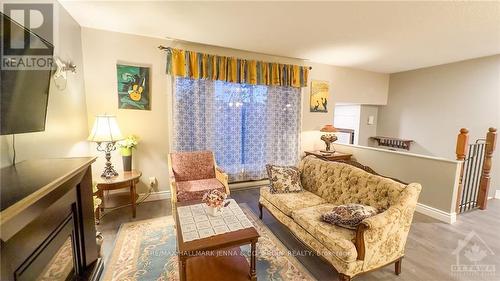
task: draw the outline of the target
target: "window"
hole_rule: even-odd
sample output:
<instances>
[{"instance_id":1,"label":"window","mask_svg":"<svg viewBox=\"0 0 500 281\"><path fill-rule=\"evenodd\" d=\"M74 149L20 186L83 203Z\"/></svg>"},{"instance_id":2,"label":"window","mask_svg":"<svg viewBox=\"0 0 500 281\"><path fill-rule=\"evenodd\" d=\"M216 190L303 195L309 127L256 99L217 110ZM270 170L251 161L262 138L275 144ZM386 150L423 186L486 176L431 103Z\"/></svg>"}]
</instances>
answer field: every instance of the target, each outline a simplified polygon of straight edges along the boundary
<instances>
[{"instance_id":1,"label":"window","mask_svg":"<svg viewBox=\"0 0 500 281\"><path fill-rule=\"evenodd\" d=\"M265 170L265 164L294 165L298 162L298 155L300 115L300 88L240 84L208 80L194 80L186 78L176 78L175 83L174 108L174 150L181 151L211 150L215 153L217 164L229 174L231 182L262 179L267 177Z\"/></svg>"}]
</instances>

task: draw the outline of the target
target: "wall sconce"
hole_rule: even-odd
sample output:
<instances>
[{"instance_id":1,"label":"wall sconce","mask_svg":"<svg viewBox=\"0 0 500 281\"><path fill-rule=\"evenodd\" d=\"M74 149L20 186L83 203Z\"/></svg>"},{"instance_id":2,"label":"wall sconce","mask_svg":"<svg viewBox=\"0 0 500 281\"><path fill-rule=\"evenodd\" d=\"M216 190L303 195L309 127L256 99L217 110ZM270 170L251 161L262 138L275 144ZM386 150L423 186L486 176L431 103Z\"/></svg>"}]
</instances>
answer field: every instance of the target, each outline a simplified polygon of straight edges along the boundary
<instances>
[{"instance_id":1,"label":"wall sconce","mask_svg":"<svg viewBox=\"0 0 500 281\"><path fill-rule=\"evenodd\" d=\"M67 78L66 75L67 72L76 73L76 65L75 65L71 62L65 62L60 59L61 58L56 57L55 60L56 67L54 75L53 75L55 79L62 78L66 79Z\"/></svg>"},{"instance_id":2,"label":"wall sconce","mask_svg":"<svg viewBox=\"0 0 500 281\"><path fill-rule=\"evenodd\" d=\"M56 87L60 90L64 90L66 88L67 82L67 72L70 72L74 74L76 73L76 65L71 62L65 62L60 59L61 58L55 57L54 61L55 63L55 71L53 75ZM58 81L64 81L64 85L62 87Z\"/></svg>"}]
</instances>

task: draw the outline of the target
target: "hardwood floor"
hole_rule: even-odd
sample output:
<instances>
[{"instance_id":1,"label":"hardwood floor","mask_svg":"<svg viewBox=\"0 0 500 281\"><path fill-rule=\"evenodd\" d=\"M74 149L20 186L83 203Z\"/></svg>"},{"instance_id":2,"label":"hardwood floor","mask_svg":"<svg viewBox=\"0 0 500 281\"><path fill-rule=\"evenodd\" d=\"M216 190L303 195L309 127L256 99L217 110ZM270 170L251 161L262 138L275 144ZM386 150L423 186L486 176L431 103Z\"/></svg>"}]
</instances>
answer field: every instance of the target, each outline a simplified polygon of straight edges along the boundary
<instances>
[{"instance_id":1,"label":"hardwood floor","mask_svg":"<svg viewBox=\"0 0 500 281\"><path fill-rule=\"evenodd\" d=\"M452 225L446 224L416 212L406 246L406 255L402 263L402 273L398 277L394 273L394 265L390 265L382 269L359 276L355 280L399 281L408 280L443 281L448 280L467 280L472 281L481 280L496 281L500 280L500 216L500 200L494 199L489 201L488 209L484 211L476 210L458 216L458 221ZM122 223L132 221L164 216L171 214L170 200L144 202L138 206L136 219L132 219L130 208L124 208L111 212L104 216L97 229L103 233L104 239L102 251L105 264L112 249L117 232ZM299 241L283 226L264 210L264 222L287 247L294 250L300 255L296 256L304 266L319 280L337 280L337 274L334 269L320 258L315 256L305 256L300 253L306 253L307 248ZM470 249L470 245L477 244L477 251L468 254L469 258L478 260L477 265L492 265L497 270L489 274L478 274L454 273L451 267L457 263L457 257L454 253L460 241L473 233L478 235L473 236L465 250ZM248 190L232 191L231 196L240 203L247 203L254 213L258 214L259 189L246 189ZM459 258L462 264L472 264L462 251ZM486 255L482 260L482 252Z\"/></svg>"}]
</instances>

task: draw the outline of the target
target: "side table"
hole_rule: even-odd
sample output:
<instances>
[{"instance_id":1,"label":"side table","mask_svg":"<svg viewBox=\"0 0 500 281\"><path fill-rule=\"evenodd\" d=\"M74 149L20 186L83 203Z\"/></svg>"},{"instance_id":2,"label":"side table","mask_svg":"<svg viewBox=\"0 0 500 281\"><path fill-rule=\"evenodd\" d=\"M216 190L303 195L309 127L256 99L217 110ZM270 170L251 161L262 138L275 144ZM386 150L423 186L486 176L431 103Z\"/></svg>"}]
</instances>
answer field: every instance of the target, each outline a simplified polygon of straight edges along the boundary
<instances>
[{"instance_id":1,"label":"side table","mask_svg":"<svg viewBox=\"0 0 500 281\"><path fill-rule=\"evenodd\" d=\"M134 219L136 216L136 201L138 197L136 190L136 185L139 181L139 179L143 173L137 170L133 170L128 172L122 172L117 176L109 179L98 177L97 182L97 195L102 201L100 208L103 212L105 208L106 209L112 209L130 204L132 209L132 215ZM130 192L127 194L117 194L111 198L107 201L105 200L104 195L104 191L114 190L124 188L129 188Z\"/></svg>"},{"instance_id":2,"label":"side table","mask_svg":"<svg viewBox=\"0 0 500 281\"><path fill-rule=\"evenodd\" d=\"M305 151L306 156L309 155L313 155L321 159L328 161L334 161L345 160L347 161L351 159L352 154L348 154L335 151L334 153L324 153L320 151Z\"/></svg>"}]
</instances>

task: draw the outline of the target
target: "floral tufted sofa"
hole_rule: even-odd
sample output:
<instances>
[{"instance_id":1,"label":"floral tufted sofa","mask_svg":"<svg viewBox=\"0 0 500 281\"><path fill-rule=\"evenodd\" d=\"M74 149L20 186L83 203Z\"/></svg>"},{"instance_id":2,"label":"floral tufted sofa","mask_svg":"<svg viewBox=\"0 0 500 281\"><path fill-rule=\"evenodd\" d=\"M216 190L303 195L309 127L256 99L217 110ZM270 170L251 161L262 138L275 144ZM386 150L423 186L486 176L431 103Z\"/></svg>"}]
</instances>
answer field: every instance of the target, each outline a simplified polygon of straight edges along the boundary
<instances>
[{"instance_id":1,"label":"floral tufted sofa","mask_svg":"<svg viewBox=\"0 0 500 281\"><path fill-rule=\"evenodd\" d=\"M405 185L384 177L370 173L345 163L324 161L313 156L307 156L300 163L301 182L305 191L299 193L271 194L268 187L261 188L259 201L260 215L262 219L262 207L266 208L276 219L289 228L294 235L336 268L339 273L339 280L344 281L363 273L394 263L396 274L401 273L401 260L404 255L404 248L421 188L420 184L414 183ZM376 207L380 212L376 215L364 220L355 231L321 221L320 217L322 213L329 211L335 206L348 203L357 203Z\"/></svg>"}]
</instances>

